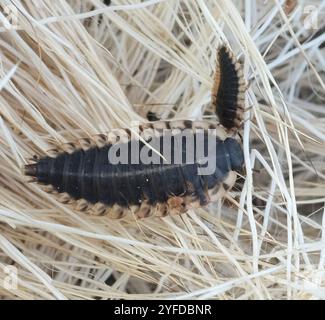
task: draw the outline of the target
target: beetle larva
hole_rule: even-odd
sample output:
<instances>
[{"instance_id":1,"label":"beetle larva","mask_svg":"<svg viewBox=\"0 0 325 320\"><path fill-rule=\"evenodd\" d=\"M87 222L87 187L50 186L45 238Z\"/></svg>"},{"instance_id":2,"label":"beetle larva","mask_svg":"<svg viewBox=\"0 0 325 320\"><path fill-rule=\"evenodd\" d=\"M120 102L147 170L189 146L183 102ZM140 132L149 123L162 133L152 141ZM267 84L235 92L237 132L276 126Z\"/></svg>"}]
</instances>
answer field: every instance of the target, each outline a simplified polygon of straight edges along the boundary
<instances>
[{"instance_id":1,"label":"beetle larva","mask_svg":"<svg viewBox=\"0 0 325 320\"><path fill-rule=\"evenodd\" d=\"M93 146L87 150L77 149L71 153L64 152L55 157L43 157L34 164L25 165L25 174L36 178L39 183L52 186L55 191L62 194L61 201L66 202L72 200L83 199L94 205L91 209L83 200L84 209L89 209L94 214L100 215L109 214L113 217L120 218L130 209L137 217L146 217L152 215L164 216L169 214L186 212L189 208L203 206L209 202L219 199L224 193L232 187L236 179L236 171L240 170L243 164L243 155L240 145L235 139L228 137L225 131L221 127L208 130L208 122L196 122L186 121L181 124L177 122L177 127L182 129L171 132L169 144L164 144L165 134L154 136L149 143L159 146L165 156L165 145L170 149L170 162L166 164L164 158L158 155L158 163L146 163L140 157L138 165L131 162L133 143L138 143L142 154L150 153L150 148L141 141L136 139L114 144L119 149L127 150L127 160L125 164L112 164L108 155L113 144L108 143L101 147ZM208 154L210 163L213 161L213 172L206 175L199 173L204 168L196 155L199 144L203 146L203 155ZM189 164L184 157L190 145L182 142L179 151L177 143L191 136L193 137L193 148L190 152L195 156ZM161 126L170 126L170 122L158 122L151 125L152 130L158 128L161 132ZM208 138L216 144L213 154L209 154ZM176 162L175 152L180 151L181 157L180 161ZM189 136L184 136L185 129L189 132Z\"/></svg>"},{"instance_id":2,"label":"beetle larva","mask_svg":"<svg viewBox=\"0 0 325 320\"><path fill-rule=\"evenodd\" d=\"M217 65L214 80L214 85L212 91L212 103L215 107L215 111L219 117L219 121L226 129L234 131L239 129L243 121L244 103L244 96L246 89L246 83L243 74L242 68L239 62L235 58L233 54L226 46L222 46L219 50L217 56Z\"/></svg>"},{"instance_id":3,"label":"beetle larva","mask_svg":"<svg viewBox=\"0 0 325 320\"><path fill-rule=\"evenodd\" d=\"M99 135L96 144L92 144L86 139L81 140L80 148L71 142L67 151L59 153L54 157L45 156L34 163L25 166L25 174L32 177L39 183L50 186L49 191L60 194L59 200L64 203L76 203L75 209L97 215L107 215L112 218L121 218L129 211L139 218L154 216L165 216L169 214L181 214L192 208L204 206L219 199L235 184L237 173L242 170L244 159L240 143L232 137L241 124L243 111L242 104L242 87L245 82L238 64L226 47L222 47L218 54L218 62L212 100L213 105L218 106L217 111L221 124L205 121L158 121L140 127L140 134L148 143L132 137L129 129L122 130L124 138L114 143L107 136ZM126 151L125 162L114 162L110 155L112 150ZM158 157L155 162L142 157L140 155L148 155L151 160L155 152ZM212 170L206 171L205 160L212 165ZM154 133L147 139L145 134L148 128ZM191 149L183 140L188 138L192 141ZM169 146L169 160L165 158L165 150ZM187 154L192 155L192 159L188 162ZM133 158L135 154L139 156L135 162Z\"/></svg>"}]
</instances>

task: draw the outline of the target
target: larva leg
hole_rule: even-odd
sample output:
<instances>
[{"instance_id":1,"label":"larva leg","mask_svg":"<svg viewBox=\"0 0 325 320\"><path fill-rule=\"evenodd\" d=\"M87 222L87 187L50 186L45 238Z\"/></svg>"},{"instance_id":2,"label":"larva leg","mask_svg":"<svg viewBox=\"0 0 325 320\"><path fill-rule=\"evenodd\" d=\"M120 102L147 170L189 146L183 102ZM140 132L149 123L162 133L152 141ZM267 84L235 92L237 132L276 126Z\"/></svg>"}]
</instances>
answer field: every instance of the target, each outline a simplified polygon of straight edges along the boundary
<instances>
[{"instance_id":1,"label":"larva leg","mask_svg":"<svg viewBox=\"0 0 325 320\"><path fill-rule=\"evenodd\" d=\"M156 215L154 216L160 217L164 217L168 215L168 206L164 203L158 203L156 206L154 214Z\"/></svg>"},{"instance_id":2,"label":"larva leg","mask_svg":"<svg viewBox=\"0 0 325 320\"><path fill-rule=\"evenodd\" d=\"M107 136L104 134L98 134L94 136L94 141L97 147L101 148L102 147L106 145L107 143Z\"/></svg>"},{"instance_id":3,"label":"larva leg","mask_svg":"<svg viewBox=\"0 0 325 320\"><path fill-rule=\"evenodd\" d=\"M126 215L129 210L128 208L124 208L117 204L114 204L111 208L107 209L106 213L107 217L108 217L112 219L121 219Z\"/></svg>"},{"instance_id":4,"label":"larva leg","mask_svg":"<svg viewBox=\"0 0 325 320\"><path fill-rule=\"evenodd\" d=\"M74 209L78 211L82 211L81 212L88 210L89 206L89 202L84 199L80 199L76 201Z\"/></svg>"},{"instance_id":5,"label":"larva leg","mask_svg":"<svg viewBox=\"0 0 325 320\"><path fill-rule=\"evenodd\" d=\"M57 148L52 148L54 149L50 149L47 151L45 152L50 156L48 157L55 158L56 158L60 152L59 151Z\"/></svg>"},{"instance_id":6,"label":"larva leg","mask_svg":"<svg viewBox=\"0 0 325 320\"><path fill-rule=\"evenodd\" d=\"M65 152L69 154L71 154L75 151L77 150L77 146L72 142L68 142L70 143L65 143L61 145L61 149Z\"/></svg>"},{"instance_id":7,"label":"larva leg","mask_svg":"<svg viewBox=\"0 0 325 320\"><path fill-rule=\"evenodd\" d=\"M152 204L151 206L147 200L143 200L141 204L139 209L136 213L137 218L142 219L140 218L145 218L153 215L154 211L153 210Z\"/></svg>"},{"instance_id":8,"label":"larva leg","mask_svg":"<svg viewBox=\"0 0 325 320\"><path fill-rule=\"evenodd\" d=\"M64 193L59 194L58 199L59 202L65 204L69 204L67 203L72 202L72 200L68 193L64 192Z\"/></svg>"},{"instance_id":9,"label":"larva leg","mask_svg":"<svg viewBox=\"0 0 325 320\"><path fill-rule=\"evenodd\" d=\"M78 143L80 147L83 151L85 151L89 150L92 146L91 140L88 138L82 138L78 140Z\"/></svg>"},{"instance_id":10,"label":"larva leg","mask_svg":"<svg viewBox=\"0 0 325 320\"><path fill-rule=\"evenodd\" d=\"M93 215L97 216L101 216L105 215L107 208L105 204L99 202L92 206L92 207L89 211L90 214Z\"/></svg>"},{"instance_id":11,"label":"larva leg","mask_svg":"<svg viewBox=\"0 0 325 320\"><path fill-rule=\"evenodd\" d=\"M46 192L52 194L56 192L56 191L52 185L45 185L42 189Z\"/></svg>"}]
</instances>

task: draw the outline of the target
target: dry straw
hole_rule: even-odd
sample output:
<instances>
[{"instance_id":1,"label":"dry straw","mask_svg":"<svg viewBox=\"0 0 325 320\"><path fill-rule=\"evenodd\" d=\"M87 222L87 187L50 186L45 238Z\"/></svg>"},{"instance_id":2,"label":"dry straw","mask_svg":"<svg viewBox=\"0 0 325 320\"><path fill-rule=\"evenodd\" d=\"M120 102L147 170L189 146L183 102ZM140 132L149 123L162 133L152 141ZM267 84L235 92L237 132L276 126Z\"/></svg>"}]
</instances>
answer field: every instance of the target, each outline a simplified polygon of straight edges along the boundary
<instances>
[{"instance_id":1,"label":"dry straw","mask_svg":"<svg viewBox=\"0 0 325 320\"><path fill-rule=\"evenodd\" d=\"M1 4L0 57L0 297L14 299L153 299L157 298L170 299L324 299L325 227L325 169L324 43L325 34L321 32L325 1L157 0L113 0L109 8L98 0L2 0ZM20 170L34 154L41 155L54 146L107 131L115 127L129 127L131 121L143 121L149 109L162 117L200 119L209 105L217 46L224 41L244 63L246 77L251 84L247 93L243 143L247 175L241 189L230 192L227 202L220 202L185 215L136 221L131 217L120 222L78 213L60 203L36 184L27 183ZM17 284L10 280L16 269L18 275Z\"/></svg>"}]
</instances>

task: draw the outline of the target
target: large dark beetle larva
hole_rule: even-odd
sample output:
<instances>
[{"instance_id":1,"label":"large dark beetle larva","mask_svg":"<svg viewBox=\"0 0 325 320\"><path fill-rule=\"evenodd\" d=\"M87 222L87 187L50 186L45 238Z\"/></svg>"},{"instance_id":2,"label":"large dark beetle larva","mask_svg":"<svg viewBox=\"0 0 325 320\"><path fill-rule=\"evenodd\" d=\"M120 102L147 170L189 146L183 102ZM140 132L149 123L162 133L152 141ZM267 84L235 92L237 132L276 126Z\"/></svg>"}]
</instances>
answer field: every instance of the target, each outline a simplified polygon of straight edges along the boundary
<instances>
[{"instance_id":1,"label":"large dark beetle larva","mask_svg":"<svg viewBox=\"0 0 325 320\"><path fill-rule=\"evenodd\" d=\"M245 83L240 65L225 46L219 48L215 82L212 93L212 102L219 117L220 124L206 121L159 121L140 126L140 134L149 129L156 133L151 137L163 151L166 133L169 129L171 157L169 162L159 155L159 161L155 163L146 163L140 158L138 163L132 163L130 157L133 143L138 142L140 151L153 152L147 144L137 139L133 139L129 130L124 130L128 140L119 141L113 144L107 136L99 135L97 140L93 145L89 139L83 139L79 147L75 144L69 144L70 151L60 152L54 157L45 156L34 163L25 166L25 175L32 176L35 181L47 186L48 191L59 193L59 200L64 203L75 203L76 210L85 211L95 215L107 215L113 218L121 218L128 212L132 213L139 218L151 216L163 216L183 213L192 208L203 206L222 197L226 192L232 188L236 180L237 174L242 169L244 160L240 144L234 136L242 123L243 105L243 98L245 90ZM215 148L209 155L209 161L214 164L213 172L203 175L199 173L203 166L197 156L193 157L193 161L188 163L185 158L187 143L182 143L179 151L182 155L181 163L175 161L173 150L177 150L178 137L183 135L186 129L193 137L193 148L192 153L196 155L197 149L203 145L204 155L208 150L208 141L215 141ZM127 163L112 164L108 155L113 146L125 147L128 153Z\"/></svg>"}]
</instances>

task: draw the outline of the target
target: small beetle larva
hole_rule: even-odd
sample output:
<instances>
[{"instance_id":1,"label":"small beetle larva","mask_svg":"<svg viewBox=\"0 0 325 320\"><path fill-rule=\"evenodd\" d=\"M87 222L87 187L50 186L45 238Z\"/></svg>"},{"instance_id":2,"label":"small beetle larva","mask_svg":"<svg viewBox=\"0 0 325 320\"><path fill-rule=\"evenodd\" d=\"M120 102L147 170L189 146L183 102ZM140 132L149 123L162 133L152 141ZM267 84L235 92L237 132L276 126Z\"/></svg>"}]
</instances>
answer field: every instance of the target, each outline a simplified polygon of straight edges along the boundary
<instances>
[{"instance_id":1,"label":"small beetle larva","mask_svg":"<svg viewBox=\"0 0 325 320\"><path fill-rule=\"evenodd\" d=\"M204 206L210 202L218 200L234 185L238 173L242 169L244 161L243 154L240 144L236 139L230 136L230 131L237 131L242 119L242 85L245 83L239 65L226 47L222 47L218 55L217 75L213 92L213 104L218 106L217 111L222 125L206 121L159 121L140 126L140 133L144 134L148 128L154 132L147 141L165 151L165 141L168 140L171 152L169 161L159 156L156 163L145 161L140 157L135 164L131 159L134 154L133 144L138 143L137 154L154 154L153 150L141 140L131 138L130 130L124 129L126 139L113 143L111 139L99 134L95 145L88 139L83 139L78 147L71 143L67 144L65 151L56 153L54 157L47 156L25 166L25 175L30 176L41 184L46 185L47 191L59 194L59 200L64 203L75 203L75 209L97 215L106 215L112 218L121 218L129 211L139 218L154 216L165 216L169 214L181 214L192 208ZM127 152L127 163L114 163L108 155L116 147ZM188 145L185 143L177 144L183 141L185 132L189 132L193 142L191 152L193 156L192 162L187 160ZM207 155L208 162L213 164L213 170L207 174L201 174L205 168L201 160ZM175 153L180 153L181 160L175 161ZM214 143L214 149L210 149L210 140ZM201 157L197 156L199 149L203 150Z\"/></svg>"},{"instance_id":2,"label":"small beetle larva","mask_svg":"<svg viewBox=\"0 0 325 320\"><path fill-rule=\"evenodd\" d=\"M219 121L227 130L238 130L242 124L244 107L244 96L246 89L246 84L240 63L236 60L233 54L226 46L222 46L218 51L217 60L217 65L214 80L214 85L212 91L212 103L215 107L215 111L219 117Z\"/></svg>"}]
</instances>

